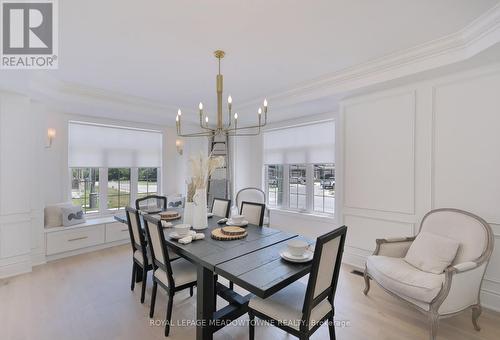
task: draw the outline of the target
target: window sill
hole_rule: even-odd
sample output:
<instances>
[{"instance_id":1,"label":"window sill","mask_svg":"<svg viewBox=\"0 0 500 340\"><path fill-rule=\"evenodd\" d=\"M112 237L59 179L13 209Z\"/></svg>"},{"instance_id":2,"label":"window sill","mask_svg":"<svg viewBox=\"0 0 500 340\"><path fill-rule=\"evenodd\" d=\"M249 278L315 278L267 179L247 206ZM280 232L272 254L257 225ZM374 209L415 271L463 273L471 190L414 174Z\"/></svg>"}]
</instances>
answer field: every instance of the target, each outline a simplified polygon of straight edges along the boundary
<instances>
[{"instance_id":1,"label":"window sill","mask_svg":"<svg viewBox=\"0 0 500 340\"><path fill-rule=\"evenodd\" d=\"M307 218L326 222L330 223L335 219L335 215L333 214L321 214L309 212L303 212L295 210L292 210L280 208L271 208L273 207L267 209L273 214L274 213L275 213L283 215L298 215L303 216Z\"/></svg>"}]
</instances>

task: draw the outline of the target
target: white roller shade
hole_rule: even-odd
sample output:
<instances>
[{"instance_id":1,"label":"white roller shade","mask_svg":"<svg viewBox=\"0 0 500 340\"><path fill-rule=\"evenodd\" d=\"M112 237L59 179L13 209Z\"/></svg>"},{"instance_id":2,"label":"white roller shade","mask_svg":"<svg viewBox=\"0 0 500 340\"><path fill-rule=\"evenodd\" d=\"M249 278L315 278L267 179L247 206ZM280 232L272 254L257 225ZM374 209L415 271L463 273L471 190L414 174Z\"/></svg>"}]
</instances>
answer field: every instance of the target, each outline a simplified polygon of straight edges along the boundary
<instances>
[{"instance_id":1,"label":"white roller shade","mask_svg":"<svg viewBox=\"0 0 500 340\"><path fill-rule=\"evenodd\" d=\"M69 167L161 167L162 143L162 135L160 132L118 127L114 126L95 125L78 122L69 122L69 136L68 159Z\"/></svg>"},{"instance_id":2,"label":"white roller shade","mask_svg":"<svg viewBox=\"0 0 500 340\"><path fill-rule=\"evenodd\" d=\"M335 159L335 127L333 119L326 121L280 129L271 130L264 133L264 164L290 164L325 163L334 163Z\"/></svg>"}]
</instances>

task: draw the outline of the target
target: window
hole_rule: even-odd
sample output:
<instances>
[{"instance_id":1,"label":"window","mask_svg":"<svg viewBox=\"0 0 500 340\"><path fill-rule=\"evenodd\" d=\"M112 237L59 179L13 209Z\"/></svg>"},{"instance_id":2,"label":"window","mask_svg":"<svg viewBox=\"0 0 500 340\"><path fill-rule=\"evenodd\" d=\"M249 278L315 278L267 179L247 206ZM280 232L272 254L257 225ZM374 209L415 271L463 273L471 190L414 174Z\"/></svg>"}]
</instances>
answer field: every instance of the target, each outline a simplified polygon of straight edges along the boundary
<instances>
[{"instance_id":1,"label":"window","mask_svg":"<svg viewBox=\"0 0 500 340\"><path fill-rule=\"evenodd\" d=\"M130 168L109 168L108 171L108 182L107 191L108 201L107 208L111 210L112 209L120 209L130 204L130 191L131 185Z\"/></svg>"},{"instance_id":2,"label":"window","mask_svg":"<svg viewBox=\"0 0 500 340\"><path fill-rule=\"evenodd\" d=\"M315 212L328 213L333 214L334 210L335 200L334 202L335 192L335 172L333 164L313 164L314 172L314 178L313 209Z\"/></svg>"},{"instance_id":3,"label":"window","mask_svg":"<svg viewBox=\"0 0 500 340\"><path fill-rule=\"evenodd\" d=\"M116 126L74 121L69 121L68 126L68 166L71 178L71 196L74 203L82 206L84 212L103 215L110 214L129 205L133 205L136 199L147 195L161 192L162 141L164 137L160 131L140 129L130 127Z\"/></svg>"},{"instance_id":4,"label":"window","mask_svg":"<svg viewBox=\"0 0 500 340\"><path fill-rule=\"evenodd\" d=\"M307 203L306 199L307 195L306 188L306 175L307 169L306 165L289 165L289 208L294 209L303 210L307 210Z\"/></svg>"},{"instance_id":5,"label":"window","mask_svg":"<svg viewBox=\"0 0 500 340\"><path fill-rule=\"evenodd\" d=\"M266 195L270 206L310 213L333 215L335 205L335 123L333 118L319 121L279 128L266 130L263 135L263 159L265 166L265 183Z\"/></svg>"},{"instance_id":6,"label":"window","mask_svg":"<svg viewBox=\"0 0 500 340\"><path fill-rule=\"evenodd\" d=\"M71 171L71 195L73 204L80 205L85 213L95 212L99 211L99 168L73 168Z\"/></svg>"},{"instance_id":7,"label":"window","mask_svg":"<svg viewBox=\"0 0 500 340\"><path fill-rule=\"evenodd\" d=\"M158 193L158 168L138 168L138 192L137 197L140 198L149 195Z\"/></svg>"},{"instance_id":8,"label":"window","mask_svg":"<svg viewBox=\"0 0 500 340\"><path fill-rule=\"evenodd\" d=\"M283 165L269 165L266 167L267 177L267 187L268 205L274 207L278 207L282 206L283 194Z\"/></svg>"}]
</instances>

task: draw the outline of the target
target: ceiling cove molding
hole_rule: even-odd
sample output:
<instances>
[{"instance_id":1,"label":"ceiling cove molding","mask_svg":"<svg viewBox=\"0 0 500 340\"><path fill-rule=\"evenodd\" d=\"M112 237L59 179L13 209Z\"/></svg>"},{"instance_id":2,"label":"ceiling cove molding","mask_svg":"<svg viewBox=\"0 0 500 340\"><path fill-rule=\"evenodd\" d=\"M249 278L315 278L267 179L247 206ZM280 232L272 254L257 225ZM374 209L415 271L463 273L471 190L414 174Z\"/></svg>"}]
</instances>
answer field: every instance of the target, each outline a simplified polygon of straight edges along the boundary
<instances>
[{"instance_id":1,"label":"ceiling cove molding","mask_svg":"<svg viewBox=\"0 0 500 340\"><path fill-rule=\"evenodd\" d=\"M320 98L325 96L336 95L350 91L441 67L468 59L475 55L500 42L500 4L498 4L459 31L438 39L366 62L317 79L300 84L290 89L272 94L268 98L276 107ZM256 99L243 103L243 107L256 105L260 101Z\"/></svg>"},{"instance_id":2,"label":"ceiling cove molding","mask_svg":"<svg viewBox=\"0 0 500 340\"><path fill-rule=\"evenodd\" d=\"M275 110L299 103L315 100L329 96L339 96L350 91L430 70L465 60L500 42L500 3L483 14L460 31L432 41L407 49L400 51L306 82L297 85L291 88L271 94L268 98ZM119 93L78 84L68 83L53 79L37 78L32 84L30 93L36 98L55 105L62 103L75 106L74 110L85 114L89 106L112 108L117 110L140 113L147 115L154 119L166 119L173 120L177 111L177 107L141 97ZM238 105L242 111L260 105L261 98L247 101ZM196 115L192 115L194 112L187 112L186 118L192 116L196 121Z\"/></svg>"}]
</instances>

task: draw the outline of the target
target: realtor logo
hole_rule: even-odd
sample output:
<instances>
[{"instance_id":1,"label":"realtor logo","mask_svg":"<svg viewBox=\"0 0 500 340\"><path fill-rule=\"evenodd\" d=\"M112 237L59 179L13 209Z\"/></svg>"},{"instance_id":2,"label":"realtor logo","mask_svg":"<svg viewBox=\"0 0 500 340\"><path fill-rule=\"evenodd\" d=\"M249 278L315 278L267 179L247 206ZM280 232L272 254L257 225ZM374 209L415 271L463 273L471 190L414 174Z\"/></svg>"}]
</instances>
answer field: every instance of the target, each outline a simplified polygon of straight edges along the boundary
<instances>
[{"instance_id":1,"label":"realtor logo","mask_svg":"<svg viewBox=\"0 0 500 340\"><path fill-rule=\"evenodd\" d=\"M25 1L1 0L1 6L2 29L1 38L2 42L1 51L1 68L6 69L53 69L58 67L57 3L56 0L38 1Z\"/></svg>"}]
</instances>

